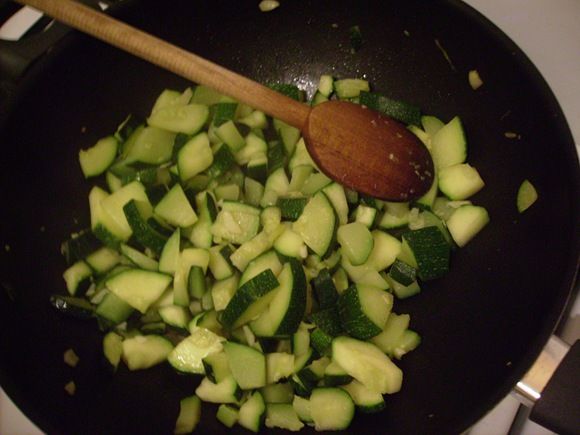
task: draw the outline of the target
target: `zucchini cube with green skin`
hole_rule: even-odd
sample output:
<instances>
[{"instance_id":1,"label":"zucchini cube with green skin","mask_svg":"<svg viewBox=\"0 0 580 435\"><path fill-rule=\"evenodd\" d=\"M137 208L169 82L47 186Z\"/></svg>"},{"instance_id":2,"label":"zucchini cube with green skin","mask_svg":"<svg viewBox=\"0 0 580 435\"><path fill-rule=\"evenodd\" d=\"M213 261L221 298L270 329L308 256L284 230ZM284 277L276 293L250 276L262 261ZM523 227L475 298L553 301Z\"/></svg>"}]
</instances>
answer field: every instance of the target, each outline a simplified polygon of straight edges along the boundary
<instances>
[{"instance_id":1,"label":"zucchini cube with green skin","mask_svg":"<svg viewBox=\"0 0 580 435\"><path fill-rule=\"evenodd\" d=\"M116 333L111 331L104 336L102 345L103 349L103 355L108 367L114 372L116 371L121 360L123 349L122 343L123 341L123 337Z\"/></svg>"},{"instance_id":2,"label":"zucchini cube with green skin","mask_svg":"<svg viewBox=\"0 0 580 435\"><path fill-rule=\"evenodd\" d=\"M186 196L181 186L178 182L161 200L155 207L154 210L155 214L163 219L169 224L175 227L180 227L184 228L193 225L198 219L197 215Z\"/></svg>"},{"instance_id":3,"label":"zucchini cube with green skin","mask_svg":"<svg viewBox=\"0 0 580 435\"><path fill-rule=\"evenodd\" d=\"M234 426L238 419L239 414L239 410L231 405L221 404L218 408L218 410L216 414L216 418L223 424L230 429Z\"/></svg>"},{"instance_id":4,"label":"zucchini cube with green skin","mask_svg":"<svg viewBox=\"0 0 580 435\"><path fill-rule=\"evenodd\" d=\"M373 286L359 284L351 286L344 292L340 296L338 303L338 310L344 329L353 337L363 340L365 340L377 335L381 332L387 320L393 305L393 298L391 294Z\"/></svg>"},{"instance_id":5,"label":"zucchini cube with green skin","mask_svg":"<svg viewBox=\"0 0 580 435\"><path fill-rule=\"evenodd\" d=\"M518 189L517 193L516 204L518 212L522 213L534 204L538 198L538 193L534 186L530 181L526 179L521 184Z\"/></svg>"},{"instance_id":6,"label":"zucchini cube with green skin","mask_svg":"<svg viewBox=\"0 0 580 435\"><path fill-rule=\"evenodd\" d=\"M361 341L350 337L342 336L334 339L332 345L332 360L338 364L351 376L370 390L378 392L382 394L390 394L398 392L401 388L403 375L401 369L397 367L383 351L373 344L365 341Z\"/></svg>"},{"instance_id":7,"label":"zucchini cube with green skin","mask_svg":"<svg viewBox=\"0 0 580 435\"><path fill-rule=\"evenodd\" d=\"M292 431L298 431L304 427L304 423L302 423L292 405L288 403L268 403L266 406L266 412L265 425L269 428L280 428Z\"/></svg>"},{"instance_id":8,"label":"zucchini cube with green skin","mask_svg":"<svg viewBox=\"0 0 580 435\"><path fill-rule=\"evenodd\" d=\"M230 375L217 383L212 382L208 377L204 377L194 393L204 402L224 404L237 404L242 397L243 393L232 375Z\"/></svg>"},{"instance_id":9,"label":"zucchini cube with green skin","mask_svg":"<svg viewBox=\"0 0 580 435\"><path fill-rule=\"evenodd\" d=\"M343 389L348 392L358 409L359 409L364 413L373 413L381 411L385 406L385 402L382 394L378 392L370 390L354 379L353 381L341 387Z\"/></svg>"},{"instance_id":10,"label":"zucchini cube with green skin","mask_svg":"<svg viewBox=\"0 0 580 435\"><path fill-rule=\"evenodd\" d=\"M107 170L116 158L119 144L117 139L113 136L109 136L99 140L97 143L88 149L79 151L79 160L83 175L87 178L99 175Z\"/></svg>"},{"instance_id":11,"label":"zucchini cube with green skin","mask_svg":"<svg viewBox=\"0 0 580 435\"><path fill-rule=\"evenodd\" d=\"M438 171L446 167L465 162L467 155L467 146L466 139L462 123L460 118L456 116L448 123L443 126L433 135L431 152L436 170Z\"/></svg>"},{"instance_id":12,"label":"zucchini cube with green skin","mask_svg":"<svg viewBox=\"0 0 580 435\"><path fill-rule=\"evenodd\" d=\"M193 432L201 418L201 403L200 398L194 395L180 400L180 410L175 425L174 434L187 434Z\"/></svg>"},{"instance_id":13,"label":"zucchini cube with green skin","mask_svg":"<svg viewBox=\"0 0 580 435\"><path fill-rule=\"evenodd\" d=\"M293 230L301 236L308 247L318 255L324 257L332 247L335 236L337 221L336 213L331 203L327 197L323 192L317 192L306 205L301 215L293 224Z\"/></svg>"},{"instance_id":14,"label":"zucchini cube with green skin","mask_svg":"<svg viewBox=\"0 0 580 435\"><path fill-rule=\"evenodd\" d=\"M239 386L244 390L254 389L264 387L267 383L267 373L266 358L264 354L256 349L242 344L231 342L225 342L223 345L228 361L229 366L233 376Z\"/></svg>"},{"instance_id":15,"label":"zucchini cube with green skin","mask_svg":"<svg viewBox=\"0 0 580 435\"><path fill-rule=\"evenodd\" d=\"M456 244L460 247L464 246L478 233L486 226L490 219L487 210L483 207L471 205L465 205L456 209L451 215L447 221L448 228Z\"/></svg>"},{"instance_id":16,"label":"zucchini cube with green skin","mask_svg":"<svg viewBox=\"0 0 580 435\"><path fill-rule=\"evenodd\" d=\"M403 236L403 242L402 249L403 261L407 260L406 262L417 269L417 274L421 280L426 281L439 278L447 274L449 270L450 247L441 231L436 226L432 226L406 232Z\"/></svg>"},{"instance_id":17,"label":"zucchini cube with green skin","mask_svg":"<svg viewBox=\"0 0 580 435\"><path fill-rule=\"evenodd\" d=\"M342 389L333 387L324 387L322 388L316 388L313 390L309 400L310 404L310 414L317 431L336 430L346 429L350 424L354 416L355 410L355 406L353 401L348 393Z\"/></svg>"},{"instance_id":18,"label":"zucchini cube with green skin","mask_svg":"<svg viewBox=\"0 0 580 435\"><path fill-rule=\"evenodd\" d=\"M148 205L143 202L132 199L123 206L123 211L129 224L131 230L134 236L143 246L152 250L155 254L160 255L167 241L167 238L151 226L150 222L146 220L148 213L143 211L144 207Z\"/></svg>"},{"instance_id":19,"label":"zucchini cube with green skin","mask_svg":"<svg viewBox=\"0 0 580 435\"><path fill-rule=\"evenodd\" d=\"M279 286L279 282L269 268L242 285L235 293L223 311L220 320L223 325L229 329L235 329L243 325L259 314L264 311L275 295L272 291Z\"/></svg>"},{"instance_id":20,"label":"zucchini cube with green skin","mask_svg":"<svg viewBox=\"0 0 580 435\"><path fill-rule=\"evenodd\" d=\"M106 280L106 285L108 289L118 297L134 308L143 313L158 299L169 285L172 279L170 275L160 273L146 270L136 269L128 269L114 275Z\"/></svg>"},{"instance_id":21,"label":"zucchini cube with green skin","mask_svg":"<svg viewBox=\"0 0 580 435\"><path fill-rule=\"evenodd\" d=\"M182 373L203 374L205 373L203 360L210 355L215 354L222 351L224 339L206 328L195 327L191 332L191 335L182 340L171 352L168 356L168 362L177 370Z\"/></svg>"},{"instance_id":22,"label":"zucchini cube with green skin","mask_svg":"<svg viewBox=\"0 0 580 435\"><path fill-rule=\"evenodd\" d=\"M338 300L339 294L335 285L332 277L328 268L324 268L319 273L312 281L312 285L318 305L322 310L329 308L335 305Z\"/></svg>"},{"instance_id":23,"label":"zucchini cube with green skin","mask_svg":"<svg viewBox=\"0 0 580 435\"><path fill-rule=\"evenodd\" d=\"M148 117L147 123L152 126L176 133L182 133L190 135L194 134L202 128L206 121L209 115L209 108L205 105L192 103L185 105L172 105L163 107L157 110Z\"/></svg>"},{"instance_id":24,"label":"zucchini cube with green skin","mask_svg":"<svg viewBox=\"0 0 580 435\"><path fill-rule=\"evenodd\" d=\"M390 314L385 326L380 334L370 339L370 341L386 354L391 357L395 355L395 350L404 333L408 328L410 321L410 314L401 314L399 315L394 312Z\"/></svg>"},{"instance_id":25,"label":"zucchini cube with green skin","mask_svg":"<svg viewBox=\"0 0 580 435\"><path fill-rule=\"evenodd\" d=\"M264 399L259 391L254 391L248 399L244 402L240 408L238 416L238 424L251 431L257 433L263 425L265 419L266 407Z\"/></svg>"},{"instance_id":26,"label":"zucchini cube with green skin","mask_svg":"<svg viewBox=\"0 0 580 435\"><path fill-rule=\"evenodd\" d=\"M463 200L469 198L483 188L485 184L476 168L473 167L466 163L459 163L441 169L438 174L439 189L448 197L453 200Z\"/></svg>"},{"instance_id":27,"label":"zucchini cube with green skin","mask_svg":"<svg viewBox=\"0 0 580 435\"><path fill-rule=\"evenodd\" d=\"M306 310L307 296L306 283L306 279L302 265L296 259L292 259L285 264L277 278L280 284L273 298L268 306L257 319L251 322L250 326L252 330L257 336L264 337L288 337L297 331Z\"/></svg>"},{"instance_id":28,"label":"zucchini cube with green skin","mask_svg":"<svg viewBox=\"0 0 580 435\"><path fill-rule=\"evenodd\" d=\"M235 202L225 201L212 226L211 231L214 237L214 241L221 240L230 242L234 244L241 244L249 240L257 234L260 223L260 210L246 204Z\"/></svg>"},{"instance_id":29,"label":"zucchini cube with green skin","mask_svg":"<svg viewBox=\"0 0 580 435\"><path fill-rule=\"evenodd\" d=\"M356 222L342 225L337 229L337 240L341 246L341 252L349 258L352 265L361 265L368 259L373 247L373 237L370 231L364 224Z\"/></svg>"},{"instance_id":30,"label":"zucchini cube with green skin","mask_svg":"<svg viewBox=\"0 0 580 435\"><path fill-rule=\"evenodd\" d=\"M163 362L172 350L173 346L171 342L164 337L156 335L148 335L146 336L138 335L134 337L127 338L122 342L123 352L122 356L123 360L127 365L130 370L136 370L147 369Z\"/></svg>"}]
</instances>

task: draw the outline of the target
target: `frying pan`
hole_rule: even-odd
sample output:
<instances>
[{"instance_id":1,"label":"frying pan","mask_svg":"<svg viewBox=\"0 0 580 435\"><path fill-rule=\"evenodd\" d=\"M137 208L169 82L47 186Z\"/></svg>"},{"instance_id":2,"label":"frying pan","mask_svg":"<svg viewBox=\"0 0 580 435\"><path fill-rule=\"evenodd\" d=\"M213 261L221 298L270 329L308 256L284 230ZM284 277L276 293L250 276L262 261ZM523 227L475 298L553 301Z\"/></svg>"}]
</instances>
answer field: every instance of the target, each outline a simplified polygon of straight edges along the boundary
<instances>
[{"instance_id":1,"label":"frying pan","mask_svg":"<svg viewBox=\"0 0 580 435\"><path fill-rule=\"evenodd\" d=\"M424 112L448 120L459 113L468 134L468 159L480 172L487 185L473 200L487 208L492 221L469 245L453 254L451 272L445 278L424 284L421 296L397 302L394 311L411 313L411 327L422 335L422 345L399 363L405 375L402 392L388 397L386 409L381 413L356 417L347 433L458 433L466 429L504 397L527 370L554 329L573 291L578 263L580 173L572 138L557 102L536 69L510 40L474 10L457 1L361 1L349 0L284 2L274 13L260 13L254 0L170 1L144 0L116 7L114 13L127 22L263 83L292 82L312 94L320 74L329 73L337 77L367 77L378 92L419 105ZM32 67L9 106L0 131L2 166L0 173L0 241L5 248L0 255L0 382L12 399L41 429L50 434L81 433L171 433L177 416L179 399L192 394L199 379L176 374L167 364L131 374L123 367L114 377L103 370L100 359L101 334L95 324L63 317L49 306L49 295L65 291L61 275L65 264L58 247L71 233L89 226L87 196L91 185L83 180L77 161L78 149L113 131L129 112L145 118L155 98L163 88L184 89L189 83L83 35L72 32ZM528 177L539 191L539 201L521 216L515 208L515 194L520 183ZM202 414L201 433L231 432L215 420L215 407L205 406ZM359 24L365 43L355 54L350 51L348 28ZM467 84L466 72L476 67L486 82L476 93ZM63 363L62 354L72 347L82 360L74 370ZM69 397L62 387L74 379L77 393ZM505 131L518 132L520 139L505 138Z\"/></svg>"}]
</instances>

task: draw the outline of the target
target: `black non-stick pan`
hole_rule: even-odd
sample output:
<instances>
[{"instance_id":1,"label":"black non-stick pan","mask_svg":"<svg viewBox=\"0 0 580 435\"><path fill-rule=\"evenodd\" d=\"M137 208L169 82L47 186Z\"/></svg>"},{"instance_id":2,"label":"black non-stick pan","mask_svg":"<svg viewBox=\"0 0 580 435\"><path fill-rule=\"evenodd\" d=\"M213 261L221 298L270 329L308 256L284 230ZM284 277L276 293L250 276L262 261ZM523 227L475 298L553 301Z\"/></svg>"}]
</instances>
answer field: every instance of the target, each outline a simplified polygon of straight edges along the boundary
<instances>
[{"instance_id":1,"label":"black non-stick pan","mask_svg":"<svg viewBox=\"0 0 580 435\"><path fill-rule=\"evenodd\" d=\"M511 41L483 17L459 1L374 1L338 0L286 1L273 13L260 13L255 0L171 1L143 0L116 8L115 13L129 23L259 81L295 83L311 94L320 74L368 78L376 91L414 104L445 120L460 114L468 135L468 161L478 168L487 185L473 200L487 208L492 221L469 245L453 254L451 272L445 278L425 284L420 296L397 302L395 311L411 313L412 327L422 335L422 345L399 363L405 374L402 392L388 397L384 412L356 417L348 433L458 433L468 428L510 391L534 360L552 332L574 288L579 249L579 169L572 138L557 102L533 65ZM144 117L162 88L184 89L190 83L73 31L30 69L9 106L0 131L1 160L0 185L0 383L21 409L43 430L51 434L172 433L181 398L192 394L199 378L177 375L167 364L132 374L122 367L114 377L101 367L101 334L95 324L63 317L49 306L49 295L66 292L61 274L66 266L58 247L72 233L89 225L87 194L91 184L84 181L77 162L78 149L113 131L129 112ZM531 180L539 192L539 201L524 214L518 214L515 203L517 188L524 179ZM205 406L199 433L227 433L215 419L215 407ZM351 52L348 28L358 24L365 40L356 54ZM467 70L478 69L486 84L476 92L468 85ZM63 351L73 347L81 359L74 370L63 363ZM77 385L76 395L70 397L62 387L72 379ZM517 133L517 139L505 137L507 131Z\"/></svg>"}]
</instances>

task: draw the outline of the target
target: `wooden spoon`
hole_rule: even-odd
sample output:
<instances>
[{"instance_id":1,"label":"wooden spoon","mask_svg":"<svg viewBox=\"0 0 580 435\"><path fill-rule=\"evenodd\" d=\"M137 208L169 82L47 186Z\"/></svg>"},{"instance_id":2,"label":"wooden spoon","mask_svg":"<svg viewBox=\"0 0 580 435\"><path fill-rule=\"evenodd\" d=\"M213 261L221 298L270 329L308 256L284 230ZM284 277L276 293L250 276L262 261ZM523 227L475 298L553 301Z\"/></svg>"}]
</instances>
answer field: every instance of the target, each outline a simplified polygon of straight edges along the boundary
<instances>
[{"instance_id":1,"label":"wooden spoon","mask_svg":"<svg viewBox=\"0 0 580 435\"><path fill-rule=\"evenodd\" d=\"M18 0L23 4L31 6L68 25L194 82L205 85L278 119L301 130L309 152L321 171L331 178L345 186L372 197L393 201L406 201L421 196L430 188L433 178L433 163L429 152L417 138L400 123L363 106L343 101L330 101L312 107L294 100L240 75L74 1L68 0Z\"/></svg>"}]
</instances>

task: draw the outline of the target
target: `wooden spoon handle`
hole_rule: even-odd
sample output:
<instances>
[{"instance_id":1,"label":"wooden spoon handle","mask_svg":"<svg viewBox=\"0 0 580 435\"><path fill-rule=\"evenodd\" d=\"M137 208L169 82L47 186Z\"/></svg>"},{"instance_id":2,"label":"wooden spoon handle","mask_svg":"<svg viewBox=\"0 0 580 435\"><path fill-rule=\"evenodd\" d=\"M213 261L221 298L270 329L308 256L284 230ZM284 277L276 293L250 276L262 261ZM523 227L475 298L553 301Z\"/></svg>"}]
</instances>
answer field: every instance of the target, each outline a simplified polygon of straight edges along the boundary
<instances>
[{"instance_id":1,"label":"wooden spoon handle","mask_svg":"<svg viewBox=\"0 0 580 435\"><path fill-rule=\"evenodd\" d=\"M276 92L260 84L187 51L101 13L84 5L71 0L17 0L21 3L31 6L76 29L95 37L196 83L208 86L219 92L236 99L300 129L304 126L311 110L308 106Z\"/></svg>"}]
</instances>

